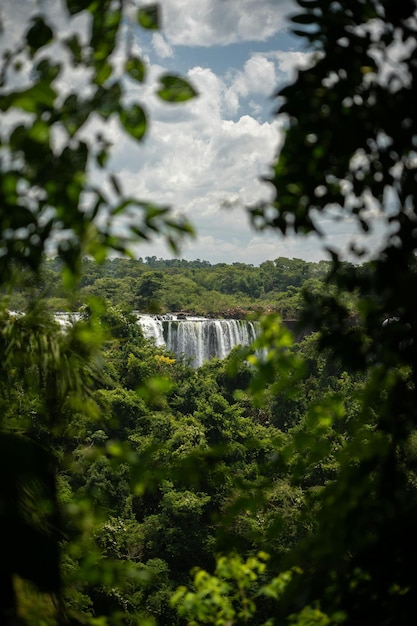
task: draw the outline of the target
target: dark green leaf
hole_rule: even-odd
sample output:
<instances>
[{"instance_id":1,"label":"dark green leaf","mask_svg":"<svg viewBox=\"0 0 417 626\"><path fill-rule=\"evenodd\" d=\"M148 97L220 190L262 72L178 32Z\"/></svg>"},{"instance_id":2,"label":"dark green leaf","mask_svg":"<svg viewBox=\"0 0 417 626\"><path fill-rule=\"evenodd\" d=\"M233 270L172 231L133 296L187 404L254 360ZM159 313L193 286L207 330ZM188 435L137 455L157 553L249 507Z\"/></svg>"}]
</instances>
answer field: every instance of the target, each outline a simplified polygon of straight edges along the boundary
<instances>
[{"instance_id":1,"label":"dark green leaf","mask_svg":"<svg viewBox=\"0 0 417 626\"><path fill-rule=\"evenodd\" d=\"M67 46L72 53L73 57L73 59L77 64L81 61L82 57L82 50L80 42L77 36L78 35L73 35L72 37L68 38L65 42Z\"/></svg>"},{"instance_id":2,"label":"dark green leaf","mask_svg":"<svg viewBox=\"0 0 417 626\"><path fill-rule=\"evenodd\" d=\"M169 102L183 102L193 98L198 94L191 84L179 76L167 74L161 77L160 81L162 86L157 92L160 98Z\"/></svg>"},{"instance_id":3,"label":"dark green leaf","mask_svg":"<svg viewBox=\"0 0 417 626\"><path fill-rule=\"evenodd\" d=\"M98 152L96 156L96 161L98 165L102 168L104 167L107 161L109 156L108 151L103 149Z\"/></svg>"},{"instance_id":4,"label":"dark green leaf","mask_svg":"<svg viewBox=\"0 0 417 626\"><path fill-rule=\"evenodd\" d=\"M19 178L18 174L15 172L7 172L2 174L0 181L0 186L2 198L8 203L17 203L18 194L17 193L17 186Z\"/></svg>"},{"instance_id":5,"label":"dark green leaf","mask_svg":"<svg viewBox=\"0 0 417 626\"><path fill-rule=\"evenodd\" d=\"M317 17L310 13L303 13L305 14L301 14L291 17L291 21L298 24L303 24L307 25L314 24L317 22Z\"/></svg>"},{"instance_id":6,"label":"dark green leaf","mask_svg":"<svg viewBox=\"0 0 417 626\"><path fill-rule=\"evenodd\" d=\"M23 125L18 125L13 131L10 136L10 145L13 150L20 150L23 142L26 136L27 128Z\"/></svg>"},{"instance_id":7,"label":"dark green leaf","mask_svg":"<svg viewBox=\"0 0 417 626\"><path fill-rule=\"evenodd\" d=\"M83 142L81 142L73 148L66 146L60 156L61 163L65 165L68 174L72 173L76 174L80 174L85 172L88 156L88 146ZM78 184L81 178L77 175L74 188L78 189Z\"/></svg>"},{"instance_id":8,"label":"dark green leaf","mask_svg":"<svg viewBox=\"0 0 417 626\"><path fill-rule=\"evenodd\" d=\"M145 111L138 105L134 105L129 108L122 109L120 113L120 120L123 126L128 133L137 140L141 140L145 135L147 128L147 121Z\"/></svg>"},{"instance_id":9,"label":"dark green leaf","mask_svg":"<svg viewBox=\"0 0 417 626\"><path fill-rule=\"evenodd\" d=\"M26 40L29 46L33 52L47 44L52 40L53 34L52 30L46 23L42 17L36 16L33 20L33 25L29 30L26 35Z\"/></svg>"},{"instance_id":10,"label":"dark green leaf","mask_svg":"<svg viewBox=\"0 0 417 626\"><path fill-rule=\"evenodd\" d=\"M114 174L110 174L110 181L111 183L113 188L118 195L121 195L121 188L119 182L117 178Z\"/></svg>"},{"instance_id":11,"label":"dark green leaf","mask_svg":"<svg viewBox=\"0 0 417 626\"><path fill-rule=\"evenodd\" d=\"M303 8L312 9L321 7L320 6L320 0L296 0L296 3Z\"/></svg>"},{"instance_id":12,"label":"dark green leaf","mask_svg":"<svg viewBox=\"0 0 417 626\"><path fill-rule=\"evenodd\" d=\"M118 215L124 212L125 209L130 205L134 204L134 202L131 198L127 198L120 203L111 210L111 215L114 216Z\"/></svg>"},{"instance_id":13,"label":"dark green leaf","mask_svg":"<svg viewBox=\"0 0 417 626\"><path fill-rule=\"evenodd\" d=\"M66 4L69 12L72 16L88 8L92 3L91 1L85 0L66 0Z\"/></svg>"},{"instance_id":14,"label":"dark green leaf","mask_svg":"<svg viewBox=\"0 0 417 626\"><path fill-rule=\"evenodd\" d=\"M44 143L49 144L50 132L50 128L49 124L41 120L37 119L28 132L28 136L32 139L38 143Z\"/></svg>"},{"instance_id":15,"label":"dark green leaf","mask_svg":"<svg viewBox=\"0 0 417 626\"><path fill-rule=\"evenodd\" d=\"M0 523L2 531L2 574L18 574L34 582L41 590L58 592L60 587L59 553L58 542L59 522L55 482L51 467L51 456L31 441L13 434L0 433L0 475L0 492L2 496L2 506L0 512Z\"/></svg>"},{"instance_id":16,"label":"dark green leaf","mask_svg":"<svg viewBox=\"0 0 417 626\"><path fill-rule=\"evenodd\" d=\"M316 39L315 35L312 34L307 31L302 31L298 29L291 29L291 33L299 37L304 37L311 41L313 41Z\"/></svg>"},{"instance_id":17,"label":"dark green leaf","mask_svg":"<svg viewBox=\"0 0 417 626\"><path fill-rule=\"evenodd\" d=\"M136 81L143 82L145 78L146 70L145 66L142 60L138 57L130 57L126 62L125 69L128 74Z\"/></svg>"},{"instance_id":18,"label":"dark green leaf","mask_svg":"<svg viewBox=\"0 0 417 626\"><path fill-rule=\"evenodd\" d=\"M58 75L61 68L60 64L56 63L51 63L48 59L44 59L38 63L35 68L42 80L46 81L50 84Z\"/></svg>"},{"instance_id":19,"label":"dark green leaf","mask_svg":"<svg viewBox=\"0 0 417 626\"><path fill-rule=\"evenodd\" d=\"M95 82L99 85L103 85L110 76L111 76L112 72L112 68L111 64L106 61L105 61L97 65L97 70L95 78Z\"/></svg>"},{"instance_id":20,"label":"dark green leaf","mask_svg":"<svg viewBox=\"0 0 417 626\"><path fill-rule=\"evenodd\" d=\"M98 88L94 101L96 108L97 112L105 119L118 110L121 94L120 83L116 83L108 88Z\"/></svg>"},{"instance_id":21,"label":"dark green leaf","mask_svg":"<svg viewBox=\"0 0 417 626\"><path fill-rule=\"evenodd\" d=\"M157 4L152 4L145 7L139 8L137 19L140 26L146 29L151 30L158 30L160 26L159 5Z\"/></svg>"},{"instance_id":22,"label":"dark green leaf","mask_svg":"<svg viewBox=\"0 0 417 626\"><path fill-rule=\"evenodd\" d=\"M70 94L64 102L61 108L61 118L70 136L73 136L88 118L92 110L91 102L85 102L81 100L74 94Z\"/></svg>"},{"instance_id":23,"label":"dark green leaf","mask_svg":"<svg viewBox=\"0 0 417 626\"><path fill-rule=\"evenodd\" d=\"M31 113L48 108L52 108L56 95L56 93L52 87L44 82L40 82L25 90L12 93L0 99L0 109L4 111L9 109L11 107L15 107Z\"/></svg>"}]
</instances>

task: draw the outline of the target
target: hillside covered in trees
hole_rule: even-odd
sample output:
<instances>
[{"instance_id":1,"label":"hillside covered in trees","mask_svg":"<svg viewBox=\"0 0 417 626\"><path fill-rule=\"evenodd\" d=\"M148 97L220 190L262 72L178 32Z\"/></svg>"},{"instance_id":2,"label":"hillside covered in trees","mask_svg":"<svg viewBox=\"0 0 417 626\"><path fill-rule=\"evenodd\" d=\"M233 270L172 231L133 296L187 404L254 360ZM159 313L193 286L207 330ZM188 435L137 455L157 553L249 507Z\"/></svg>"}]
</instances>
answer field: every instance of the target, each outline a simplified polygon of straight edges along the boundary
<instances>
[{"instance_id":1,"label":"hillside covered in trees","mask_svg":"<svg viewBox=\"0 0 417 626\"><path fill-rule=\"evenodd\" d=\"M147 256L146 260L138 259L112 258L100 264L92 260L84 260L82 267L82 277L70 303L74 310L79 310L93 295L105 301L143 312L164 313L172 311L183 311L196 315L207 315L215 317L245 317L248 313L272 311L277 312L285 319L295 319L302 302L302 290L312 291L321 289L331 263L324 261L314 263L296 259L279 258L273 261L267 261L256 267L242 263L212 265L206 261L165 260ZM44 299L51 310L65 310L69 305L67 295L61 284L60 276L62 261L58 258L45 261L39 274L35 276L29 271L21 273L12 293L9 297L10 309L24 310L27 302L35 296Z\"/></svg>"},{"instance_id":2,"label":"hillside covered in trees","mask_svg":"<svg viewBox=\"0 0 417 626\"><path fill-rule=\"evenodd\" d=\"M23 483L36 500L37 518L24 524L34 526L37 538L33 545L20 544L25 529L8 528L8 554L19 575L14 585L20 618L27 624L56 624L65 619L84 624L102 616L124 624L185 624L194 610L185 602L172 600L185 586L192 587L194 566L214 571L217 554L235 555L230 567L230 591L224 589L222 602L246 611L259 591L288 566L288 553L313 533L320 490L337 476L340 461L336 456L348 441L349 423L356 413L356 395L363 389L364 377L346 369L318 351L315 333L288 349L283 347L281 356L291 374L282 373L270 383L255 374L250 362L255 356L255 347L241 354L238 349L223 361L212 360L195 370L144 338L135 318L124 306L97 307L63 333L42 303L32 303L23 317L3 317L3 338L20 350L12 350L2 368L2 411L9 433L25 432L27 438L52 452L56 486L51 495L52 485L35 484L29 476L34 452L15 469L17 485ZM41 557L53 560L54 533L58 531L54 517L60 514L59 567L62 592L60 608L24 580ZM274 593L261 592L256 623L262 623L275 606ZM336 422L316 420L316 405L326 403L339 414ZM2 458L9 471L18 448L6 438ZM276 341L286 347L291 337L282 327L275 328ZM34 576L40 590L47 589L48 579ZM244 587L232 603L233 584ZM312 436L316 444L313 451L308 443ZM18 509L10 521L20 519ZM209 585L204 594L214 592Z\"/></svg>"}]
</instances>

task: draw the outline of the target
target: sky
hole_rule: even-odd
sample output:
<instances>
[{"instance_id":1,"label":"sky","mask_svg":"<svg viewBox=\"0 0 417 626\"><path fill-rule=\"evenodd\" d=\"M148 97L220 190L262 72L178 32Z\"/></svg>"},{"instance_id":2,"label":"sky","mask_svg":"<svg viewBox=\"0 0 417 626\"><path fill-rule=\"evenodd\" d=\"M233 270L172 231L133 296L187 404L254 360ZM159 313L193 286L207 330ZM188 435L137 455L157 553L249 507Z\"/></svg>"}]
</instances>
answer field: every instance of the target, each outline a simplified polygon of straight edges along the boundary
<instances>
[{"instance_id":1,"label":"sky","mask_svg":"<svg viewBox=\"0 0 417 626\"><path fill-rule=\"evenodd\" d=\"M144 31L132 21L125 26L128 45L148 63L148 76L144 87L132 81L126 85L126 100L139 100L146 110L151 124L145 140L138 145L129 140L116 124L108 123L106 130L113 144L112 157L108 166L118 177L125 193L166 206L187 217L196 228L197 238L185 242L178 256L189 260L200 259L216 263L242 262L256 265L281 256L316 261L327 258L320 240L314 237L281 236L274 232L255 232L243 207L272 199L272 187L261 178L268 175L282 140L283 121L274 115L276 104L273 95L278 89L295 78L297 67L305 67L311 59L310 51L302 49L302 41L291 34L288 19L297 9L293 0L160 0L162 28L157 32ZM0 12L6 31L19 38L18 24L29 16L29 8L44 9L51 20L57 19L60 0L3 0ZM166 71L180 73L192 83L199 95L187 103L169 105L154 96L158 77ZM324 226L333 247L344 248L349 234L357 238L352 222L327 222ZM135 249L137 256L174 257L172 252L159 239Z\"/></svg>"},{"instance_id":2,"label":"sky","mask_svg":"<svg viewBox=\"0 0 417 626\"><path fill-rule=\"evenodd\" d=\"M306 65L310 54L300 49L300 41L290 34L288 17L296 8L292 0L162 0L161 4L162 30L149 36L139 29L135 33L135 43L148 56L152 75L165 70L179 72L189 80L198 91L198 97L186 104L175 105L152 101L149 111L151 122L149 135L141 148L128 151L122 143L117 148L112 164L128 185L140 195L171 206L185 214L195 226L198 237L183 246L180 256L189 260L199 258L213 262L243 262L257 265L266 260L283 256L319 260L325 257L318 241L280 236L276 233L261 233L253 230L244 207L272 198L272 186L260 180L262 176L268 175L282 136L282 122L273 115L276 104L273 95L277 89L294 78L296 67ZM140 255L173 256L163 246L161 241L151 246L141 246Z\"/></svg>"}]
</instances>

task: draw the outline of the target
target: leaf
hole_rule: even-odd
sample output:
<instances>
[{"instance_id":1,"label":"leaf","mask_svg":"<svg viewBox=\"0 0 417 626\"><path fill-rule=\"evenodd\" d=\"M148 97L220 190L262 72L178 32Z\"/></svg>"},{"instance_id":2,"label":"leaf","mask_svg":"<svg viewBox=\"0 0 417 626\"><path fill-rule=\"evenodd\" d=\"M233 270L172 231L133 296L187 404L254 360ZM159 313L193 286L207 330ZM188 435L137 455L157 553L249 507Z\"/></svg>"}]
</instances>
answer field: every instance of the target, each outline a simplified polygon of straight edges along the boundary
<instances>
[{"instance_id":1,"label":"leaf","mask_svg":"<svg viewBox=\"0 0 417 626\"><path fill-rule=\"evenodd\" d=\"M135 104L130 109L122 109L120 113L120 120L123 126L128 133L137 140L141 140L145 135L147 128L147 121L145 112L140 106Z\"/></svg>"},{"instance_id":2,"label":"leaf","mask_svg":"<svg viewBox=\"0 0 417 626\"><path fill-rule=\"evenodd\" d=\"M126 62L125 66L125 70L129 75L130 77L139 82L143 82L145 78L146 73L146 69L144 64L142 60L138 57L130 57Z\"/></svg>"},{"instance_id":3,"label":"leaf","mask_svg":"<svg viewBox=\"0 0 417 626\"><path fill-rule=\"evenodd\" d=\"M73 57L74 62L78 64L82 59L82 48L79 39L77 35L73 35L73 36L68 38L65 42L66 45L71 52Z\"/></svg>"},{"instance_id":4,"label":"leaf","mask_svg":"<svg viewBox=\"0 0 417 626\"><path fill-rule=\"evenodd\" d=\"M18 125L12 132L9 139L10 147L14 150L20 150L23 144L26 137L26 133L27 129L24 125Z\"/></svg>"},{"instance_id":5,"label":"leaf","mask_svg":"<svg viewBox=\"0 0 417 626\"><path fill-rule=\"evenodd\" d=\"M108 160L109 155L108 150L103 149L98 152L96 156L96 161L100 168L104 168L105 165Z\"/></svg>"},{"instance_id":6,"label":"leaf","mask_svg":"<svg viewBox=\"0 0 417 626\"><path fill-rule=\"evenodd\" d=\"M48 108L52 108L56 95L56 93L48 83L40 82L25 90L18 92L11 93L0 99L0 110L6 111L11 107L15 107L31 113Z\"/></svg>"},{"instance_id":7,"label":"leaf","mask_svg":"<svg viewBox=\"0 0 417 626\"><path fill-rule=\"evenodd\" d=\"M58 76L62 66L58 63L52 63L47 59L43 59L36 65L35 69L39 76L42 81L49 84Z\"/></svg>"},{"instance_id":8,"label":"leaf","mask_svg":"<svg viewBox=\"0 0 417 626\"><path fill-rule=\"evenodd\" d=\"M66 0L66 4L69 12L72 16L88 8L91 4L91 2L87 2L84 0Z\"/></svg>"},{"instance_id":9,"label":"leaf","mask_svg":"<svg viewBox=\"0 0 417 626\"><path fill-rule=\"evenodd\" d=\"M119 182L117 178L114 174L110 174L110 175L109 179L114 190L117 194L117 195L121 195L121 188Z\"/></svg>"},{"instance_id":10,"label":"leaf","mask_svg":"<svg viewBox=\"0 0 417 626\"><path fill-rule=\"evenodd\" d=\"M88 118L91 112L91 107L89 102L80 101L75 94L70 94L66 99L61 107L61 119L70 136L74 136L77 131L85 122Z\"/></svg>"},{"instance_id":11,"label":"leaf","mask_svg":"<svg viewBox=\"0 0 417 626\"><path fill-rule=\"evenodd\" d=\"M20 436L7 433L0 433L0 489L2 496L2 507L0 513L0 523L2 530L2 573L8 575L16 573L35 583L41 590L59 592L60 588L59 552L60 527L59 514L56 496L56 488L51 455L36 444Z\"/></svg>"},{"instance_id":12,"label":"leaf","mask_svg":"<svg viewBox=\"0 0 417 626\"><path fill-rule=\"evenodd\" d=\"M291 21L295 23L300 24L306 25L315 24L317 21L317 17L311 13L309 14L303 13L305 14L301 14L291 17Z\"/></svg>"},{"instance_id":13,"label":"leaf","mask_svg":"<svg viewBox=\"0 0 417 626\"><path fill-rule=\"evenodd\" d=\"M299 37L305 37L311 41L313 41L317 38L316 37L314 34L307 32L309 31L304 31L297 29L290 29L290 32L295 35Z\"/></svg>"},{"instance_id":14,"label":"leaf","mask_svg":"<svg viewBox=\"0 0 417 626\"><path fill-rule=\"evenodd\" d=\"M35 141L41 144L44 143L49 145L50 133L50 126L45 122L39 119L37 119L31 127L27 134Z\"/></svg>"},{"instance_id":15,"label":"leaf","mask_svg":"<svg viewBox=\"0 0 417 626\"><path fill-rule=\"evenodd\" d=\"M46 23L42 17L36 16L33 20L33 25L29 30L26 35L26 40L28 44L31 49L32 53L47 44L52 40L53 34L52 30Z\"/></svg>"},{"instance_id":16,"label":"leaf","mask_svg":"<svg viewBox=\"0 0 417 626\"><path fill-rule=\"evenodd\" d=\"M95 78L95 82L99 85L103 85L110 76L111 76L112 72L112 68L111 64L106 61L104 61L98 64L97 65L97 72Z\"/></svg>"},{"instance_id":17,"label":"leaf","mask_svg":"<svg viewBox=\"0 0 417 626\"><path fill-rule=\"evenodd\" d=\"M320 0L296 0L296 3L303 8L311 9L320 8Z\"/></svg>"},{"instance_id":18,"label":"leaf","mask_svg":"<svg viewBox=\"0 0 417 626\"><path fill-rule=\"evenodd\" d=\"M93 57L95 66L99 68L102 63L108 63L109 58L115 48L121 19L121 13L117 10L112 10L105 6L96 4L93 10L93 17L92 34L90 44L93 50Z\"/></svg>"},{"instance_id":19,"label":"leaf","mask_svg":"<svg viewBox=\"0 0 417 626\"><path fill-rule=\"evenodd\" d=\"M137 15L137 20L140 26L145 29L152 30L159 30L160 26L159 4L152 4L145 7L140 8Z\"/></svg>"},{"instance_id":20,"label":"leaf","mask_svg":"<svg viewBox=\"0 0 417 626\"><path fill-rule=\"evenodd\" d=\"M98 113L105 119L117 111L121 96L121 91L120 84L117 82L108 88L104 88L100 87L97 91L94 100L94 104Z\"/></svg>"},{"instance_id":21,"label":"leaf","mask_svg":"<svg viewBox=\"0 0 417 626\"><path fill-rule=\"evenodd\" d=\"M191 84L179 76L166 74L167 75L162 76L160 80L162 87L157 92L160 98L169 102L183 102L193 98L198 94Z\"/></svg>"}]
</instances>

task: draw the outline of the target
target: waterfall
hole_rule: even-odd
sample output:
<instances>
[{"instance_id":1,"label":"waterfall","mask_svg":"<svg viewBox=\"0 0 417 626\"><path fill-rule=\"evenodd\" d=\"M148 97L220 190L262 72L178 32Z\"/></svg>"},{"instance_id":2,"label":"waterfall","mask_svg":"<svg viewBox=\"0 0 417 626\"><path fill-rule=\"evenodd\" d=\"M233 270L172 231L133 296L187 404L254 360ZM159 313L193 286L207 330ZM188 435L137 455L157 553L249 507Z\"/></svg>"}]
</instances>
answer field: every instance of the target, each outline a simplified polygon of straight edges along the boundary
<instances>
[{"instance_id":1,"label":"waterfall","mask_svg":"<svg viewBox=\"0 0 417 626\"><path fill-rule=\"evenodd\" d=\"M55 312L54 317L55 321L63 328L70 326L81 319L81 315L77 312Z\"/></svg>"},{"instance_id":2,"label":"waterfall","mask_svg":"<svg viewBox=\"0 0 417 626\"><path fill-rule=\"evenodd\" d=\"M152 340L157 347L164 347L178 358L185 357L193 367L200 367L204 362L213 358L224 359L237 345L248 346L254 341L258 333L258 328L256 323L244 320L228 319L212 319L200 317L188 317L187 319L171 314L161 316L142 314L135 312L139 323L146 338ZM63 329L67 327L80 319L80 313L68 313L58 312L53 315Z\"/></svg>"},{"instance_id":3,"label":"waterfall","mask_svg":"<svg viewBox=\"0 0 417 626\"><path fill-rule=\"evenodd\" d=\"M225 358L237 345L247 346L256 338L257 332L256 323L240 320L234 320L199 318L178 319L173 315L158 317L147 315L138 315L138 322L141 326L146 338L154 340L156 346L165 346L167 350L174 353L177 358L183 356L190 361L192 366L199 367L206 361L215 357L221 359Z\"/></svg>"},{"instance_id":4,"label":"waterfall","mask_svg":"<svg viewBox=\"0 0 417 626\"><path fill-rule=\"evenodd\" d=\"M153 340L156 346L165 346L164 334L162 322L160 319L150 315L139 315L138 320L143 332L144 336L149 339Z\"/></svg>"}]
</instances>

